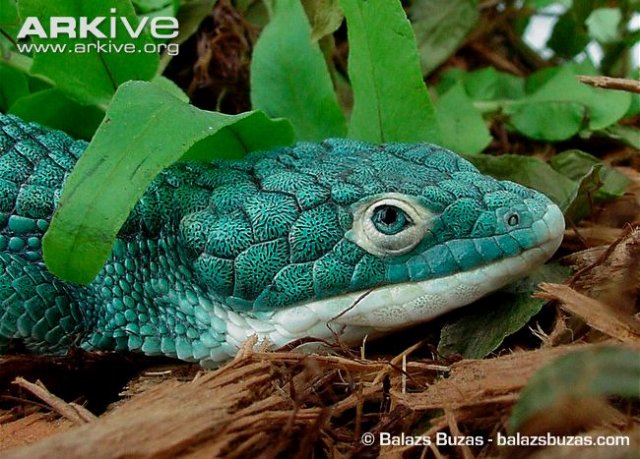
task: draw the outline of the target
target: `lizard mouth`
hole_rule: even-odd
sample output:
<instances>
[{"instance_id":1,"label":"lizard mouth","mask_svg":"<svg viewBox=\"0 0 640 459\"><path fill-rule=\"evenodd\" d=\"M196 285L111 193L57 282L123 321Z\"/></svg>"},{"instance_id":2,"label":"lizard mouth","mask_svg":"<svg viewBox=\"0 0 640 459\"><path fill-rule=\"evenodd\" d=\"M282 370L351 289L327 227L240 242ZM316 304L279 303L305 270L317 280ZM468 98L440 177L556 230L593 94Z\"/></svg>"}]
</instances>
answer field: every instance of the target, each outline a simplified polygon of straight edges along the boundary
<instances>
[{"instance_id":1,"label":"lizard mouth","mask_svg":"<svg viewBox=\"0 0 640 459\"><path fill-rule=\"evenodd\" d=\"M268 341L277 348L304 338L327 340L337 339L348 345L356 345L366 336L374 337L430 320L449 311L471 303L525 275L543 263L553 255L562 241L565 224L562 213L556 205L550 203L543 217L535 223L538 238L534 245L516 255L485 264L474 269L465 270L446 276L418 281L394 284L365 291L353 292L339 296L290 307L260 318L247 316L231 311L227 312L226 344L217 349L207 360L213 362L225 360L235 352L249 336L256 335L260 341Z\"/></svg>"},{"instance_id":2,"label":"lizard mouth","mask_svg":"<svg viewBox=\"0 0 640 459\"><path fill-rule=\"evenodd\" d=\"M337 297L304 304L276 312L270 320L276 330L269 337L277 346L304 336L326 338L337 335L347 343L359 342L365 334L376 335L427 321L454 309L469 304L527 274L553 255L561 243L564 230L564 219L560 210L556 205L550 204L540 222L542 229L540 238L536 245L515 255L469 270L438 278L390 285L367 291L354 292Z\"/></svg>"}]
</instances>

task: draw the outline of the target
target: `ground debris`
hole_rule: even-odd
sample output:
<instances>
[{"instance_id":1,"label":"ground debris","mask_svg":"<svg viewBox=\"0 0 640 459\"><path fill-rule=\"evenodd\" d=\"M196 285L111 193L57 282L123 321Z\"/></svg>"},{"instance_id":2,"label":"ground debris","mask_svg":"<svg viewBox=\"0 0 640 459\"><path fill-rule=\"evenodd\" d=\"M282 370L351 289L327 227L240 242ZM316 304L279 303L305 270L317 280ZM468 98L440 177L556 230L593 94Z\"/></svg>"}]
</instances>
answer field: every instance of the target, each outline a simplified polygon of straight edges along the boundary
<instances>
[{"instance_id":1,"label":"ground debris","mask_svg":"<svg viewBox=\"0 0 640 459\"><path fill-rule=\"evenodd\" d=\"M63 457L125 458L130 457L244 457L266 453L272 458L283 452L303 457L316 453L326 456L374 457L379 453L410 451L362 445L359 440L363 433L410 432L415 430L428 413L434 413L418 434L431 436L443 431L453 435L468 434L470 428L490 429L483 434L490 435L495 422L494 413L506 414L531 375L539 368L553 359L568 352L593 345L585 344L516 352L491 359L459 361L448 367L440 362L410 359L410 350L390 361L345 358L341 356L304 355L291 352L243 352L233 361L216 371L197 374L195 378L184 381L171 377L120 404L95 421L46 438L35 444L2 452L5 458L50 457L52 451ZM438 449L438 454L449 454L455 450L462 457L477 457L478 449L456 445Z\"/></svg>"},{"instance_id":2,"label":"ground debris","mask_svg":"<svg viewBox=\"0 0 640 459\"><path fill-rule=\"evenodd\" d=\"M93 421L98 418L83 406L72 402L68 403L49 392L45 386L39 380L35 383L30 382L19 376L13 383L30 392L45 403L49 407L56 412L76 425L82 425Z\"/></svg>"},{"instance_id":3,"label":"ground debris","mask_svg":"<svg viewBox=\"0 0 640 459\"><path fill-rule=\"evenodd\" d=\"M40 412L35 412L19 418L15 419L8 416L6 420L0 419L0 457L4 450L21 447L35 443L54 434L64 432L73 427L72 423L65 419L54 419L50 415ZM7 419L11 419L10 423ZM18 448L17 451L23 448Z\"/></svg>"},{"instance_id":4,"label":"ground debris","mask_svg":"<svg viewBox=\"0 0 640 459\"><path fill-rule=\"evenodd\" d=\"M541 284L542 292L535 296L551 300L557 300L561 302L561 307L567 311L578 316L594 329L625 343L634 344L640 343L640 323L632 317L621 314L614 308L594 299L579 293L567 286L555 284Z\"/></svg>"}]
</instances>

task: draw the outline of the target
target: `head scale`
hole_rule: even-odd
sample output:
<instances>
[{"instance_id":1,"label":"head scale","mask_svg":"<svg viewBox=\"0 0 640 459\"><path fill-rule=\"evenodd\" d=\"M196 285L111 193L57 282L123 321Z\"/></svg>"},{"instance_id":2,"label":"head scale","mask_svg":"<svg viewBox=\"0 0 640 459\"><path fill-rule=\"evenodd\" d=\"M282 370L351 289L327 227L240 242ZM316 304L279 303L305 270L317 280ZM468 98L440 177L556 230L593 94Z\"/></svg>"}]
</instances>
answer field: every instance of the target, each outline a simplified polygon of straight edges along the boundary
<instances>
[{"instance_id":1,"label":"head scale","mask_svg":"<svg viewBox=\"0 0 640 459\"><path fill-rule=\"evenodd\" d=\"M352 140L336 139L318 143L300 143L293 147L253 154L239 162L221 162L200 179L216 184L206 209L188 215L180 222L181 241L193 255L195 272L200 284L231 309L257 315L271 315L298 305L321 304L325 300L373 288L406 285L437 279L449 279L459 273L470 272L508 258L515 258L546 243L545 251L522 266L522 272L547 258L557 247L562 231L558 209L549 217L550 209L556 208L544 195L519 185L482 175L473 165L452 152L430 144L389 144L378 146ZM521 272L505 273L497 283L506 283ZM395 296L405 295L399 290L393 290Z\"/></svg>"}]
</instances>

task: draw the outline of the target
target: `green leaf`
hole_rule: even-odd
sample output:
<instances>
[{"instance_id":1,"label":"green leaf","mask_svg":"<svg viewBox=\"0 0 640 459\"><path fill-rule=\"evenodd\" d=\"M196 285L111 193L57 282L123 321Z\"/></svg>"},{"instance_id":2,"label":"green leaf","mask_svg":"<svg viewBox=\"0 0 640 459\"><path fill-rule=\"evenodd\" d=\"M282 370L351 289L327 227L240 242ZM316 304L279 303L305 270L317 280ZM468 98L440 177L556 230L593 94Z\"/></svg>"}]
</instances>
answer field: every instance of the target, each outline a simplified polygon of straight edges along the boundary
<instances>
[{"instance_id":1,"label":"green leaf","mask_svg":"<svg viewBox=\"0 0 640 459\"><path fill-rule=\"evenodd\" d=\"M349 128L349 137L376 143L395 141L428 141L439 144L441 140L436 113L422 78L416 43L412 30L399 1L379 0L342 0L341 4L346 17L349 45L349 75L354 93L354 105Z\"/></svg>"},{"instance_id":2,"label":"green leaf","mask_svg":"<svg viewBox=\"0 0 640 459\"><path fill-rule=\"evenodd\" d=\"M60 90L52 88L33 93L21 98L12 105L9 112L27 120L36 122L48 127L61 130L77 138L90 140L104 116L104 111L95 106L81 105L68 97Z\"/></svg>"},{"instance_id":3,"label":"green leaf","mask_svg":"<svg viewBox=\"0 0 640 459\"><path fill-rule=\"evenodd\" d=\"M576 21L573 12L570 10L559 18L554 27L550 38L546 45L560 56L566 58L571 58L584 50L590 41L585 28L582 23Z\"/></svg>"},{"instance_id":4,"label":"green leaf","mask_svg":"<svg viewBox=\"0 0 640 459\"><path fill-rule=\"evenodd\" d=\"M251 24L263 29L269 21L270 9L266 7L272 3L264 0L236 0L235 5L238 12L241 13L244 19Z\"/></svg>"},{"instance_id":5,"label":"green leaf","mask_svg":"<svg viewBox=\"0 0 640 459\"><path fill-rule=\"evenodd\" d=\"M622 20L622 11L618 8L600 8L593 11L585 21L590 36L597 41L604 44L614 43L621 40L619 28Z\"/></svg>"},{"instance_id":6,"label":"green leaf","mask_svg":"<svg viewBox=\"0 0 640 459\"><path fill-rule=\"evenodd\" d=\"M493 67L487 67L476 71L465 73L464 78L464 84L467 93L471 99L480 101L485 100L518 99L525 96L524 87L524 79L508 73L498 71Z\"/></svg>"},{"instance_id":7,"label":"green leaf","mask_svg":"<svg viewBox=\"0 0 640 459\"><path fill-rule=\"evenodd\" d=\"M628 117L634 116L640 114L640 94L632 94L632 100L630 105L627 111L624 116L625 118Z\"/></svg>"},{"instance_id":8,"label":"green leaf","mask_svg":"<svg viewBox=\"0 0 640 459\"><path fill-rule=\"evenodd\" d=\"M18 13L17 2L16 0L0 0L0 30L6 33L14 39L19 30L21 23L20 18Z\"/></svg>"},{"instance_id":9,"label":"green leaf","mask_svg":"<svg viewBox=\"0 0 640 459\"><path fill-rule=\"evenodd\" d=\"M442 138L441 144L446 147L458 152L473 154L479 153L491 142L492 138L479 111L475 108L463 89L461 84L456 84L437 100L436 107ZM464 131L464 135L459 134Z\"/></svg>"},{"instance_id":10,"label":"green leaf","mask_svg":"<svg viewBox=\"0 0 640 459\"><path fill-rule=\"evenodd\" d=\"M571 270L558 264L550 264L541 266L529 276L506 288L490 295L465 308L456 311L442 328L438 348L439 354L446 356L457 354L467 358L483 358L498 348L507 337L524 327L542 308L546 301L530 297L540 282L548 282L561 283L570 276Z\"/></svg>"},{"instance_id":11,"label":"green leaf","mask_svg":"<svg viewBox=\"0 0 640 459\"><path fill-rule=\"evenodd\" d=\"M526 78L525 83L525 92L530 95L535 93L556 76L565 69L565 66L560 66L554 67L543 68L533 73Z\"/></svg>"},{"instance_id":12,"label":"green leaf","mask_svg":"<svg viewBox=\"0 0 640 459\"><path fill-rule=\"evenodd\" d=\"M611 125L623 117L628 110L632 99L629 93L589 87L577 81L575 72L572 66L567 65L551 70L546 70L533 74L527 82L527 89L533 92L526 98L506 104L505 113L510 115L509 123L520 132L534 139L556 141L568 139L587 126L591 130L599 130Z\"/></svg>"},{"instance_id":13,"label":"green leaf","mask_svg":"<svg viewBox=\"0 0 640 459\"><path fill-rule=\"evenodd\" d=\"M553 4L560 4L568 8L571 6L572 0L526 0L524 5L538 9L544 8Z\"/></svg>"},{"instance_id":14,"label":"green leaf","mask_svg":"<svg viewBox=\"0 0 640 459\"><path fill-rule=\"evenodd\" d=\"M468 33L473 29L479 17L477 0L413 0L409 9L409 13L417 41L423 74L428 74L441 64L461 46Z\"/></svg>"},{"instance_id":15,"label":"green leaf","mask_svg":"<svg viewBox=\"0 0 640 459\"><path fill-rule=\"evenodd\" d=\"M592 207L592 197L602 185L600 178L600 172L603 166L599 164L592 167L582 176L575 182L575 186L571 196L569 205L563 209L564 218L573 222L577 222L590 214Z\"/></svg>"},{"instance_id":16,"label":"green leaf","mask_svg":"<svg viewBox=\"0 0 640 459\"><path fill-rule=\"evenodd\" d=\"M159 60L158 56L154 53L141 52L146 44L151 42L146 32L136 39L130 37L123 24L118 19L115 38L100 39L105 45L121 47L127 45L135 47L136 52L130 53L113 51L100 53L94 50L87 52L78 52L84 47L95 46L97 39L93 38L81 39L71 39L64 35L56 38L46 39L34 37L32 41L38 44L53 44L66 47L67 51L61 53L49 52L34 53L32 74L41 74L54 81L58 87L79 103L100 105L108 103L118 86L127 80L150 80L155 74ZM109 37L109 18L124 16L134 28L139 25L132 6L129 0L113 0L109 2L74 0L60 0L53 2L46 0L20 0L19 9L21 17L36 16L47 30L50 16L69 16L77 18L84 15L89 18L102 17L108 18L98 28ZM117 13L111 13L110 8L115 8Z\"/></svg>"},{"instance_id":17,"label":"green leaf","mask_svg":"<svg viewBox=\"0 0 640 459\"><path fill-rule=\"evenodd\" d=\"M251 150L264 149L293 142L293 133L288 122L270 120L257 111L231 115L202 111L186 103L152 83L130 81L119 88L92 142L80 159L65 183L59 205L44 239L44 259L50 271L65 280L78 283L87 283L93 280L109 255L116 236L135 204L158 173L189 153L197 142L208 142L209 150L208 158L236 158Z\"/></svg>"},{"instance_id":18,"label":"green leaf","mask_svg":"<svg viewBox=\"0 0 640 459\"><path fill-rule=\"evenodd\" d=\"M558 358L534 374L520 394L518 401L512 411L508 427L512 433L523 429L528 421L540 416L550 415L554 407L575 405L581 400L587 400L597 397L609 397L640 398L640 354L637 350L621 347L604 346L580 350Z\"/></svg>"},{"instance_id":19,"label":"green leaf","mask_svg":"<svg viewBox=\"0 0 640 459\"><path fill-rule=\"evenodd\" d=\"M640 150L640 129L635 127L616 124L596 133L619 141L633 148Z\"/></svg>"},{"instance_id":20,"label":"green leaf","mask_svg":"<svg viewBox=\"0 0 640 459\"><path fill-rule=\"evenodd\" d=\"M538 158L519 155L490 156L486 155L462 155L473 164L483 173L495 177L501 180L510 180L542 192L558 205L561 209L565 209L571 204L576 185L574 181L555 171L547 164Z\"/></svg>"},{"instance_id":21,"label":"green leaf","mask_svg":"<svg viewBox=\"0 0 640 459\"><path fill-rule=\"evenodd\" d=\"M583 177L588 174L592 167L600 164L599 179L602 185L595 194L596 199L601 200L610 199L614 199L622 196L630 183L629 179L621 173L614 169L604 164L598 158L579 150L567 150L552 157L549 164L555 170L573 180L579 180Z\"/></svg>"},{"instance_id":22,"label":"green leaf","mask_svg":"<svg viewBox=\"0 0 640 459\"><path fill-rule=\"evenodd\" d=\"M531 101L553 101L576 102L583 104L588 110L588 125L591 130L601 129L618 121L627 111L631 102L631 94L623 91L613 91L605 89L591 87L581 83L577 80L575 71L569 66L564 66L537 91L531 97Z\"/></svg>"},{"instance_id":23,"label":"green leaf","mask_svg":"<svg viewBox=\"0 0 640 459\"><path fill-rule=\"evenodd\" d=\"M169 11L173 11L173 0L132 0L132 3L138 13L143 14L150 14L162 10Z\"/></svg>"},{"instance_id":24,"label":"green leaf","mask_svg":"<svg viewBox=\"0 0 640 459\"><path fill-rule=\"evenodd\" d=\"M26 74L14 68L8 66L1 62L0 63L0 81L2 82L0 85L0 112L7 112L12 105L20 98L29 94L28 79Z\"/></svg>"},{"instance_id":25,"label":"green leaf","mask_svg":"<svg viewBox=\"0 0 640 459\"><path fill-rule=\"evenodd\" d=\"M453 86L459 83L465 83L468 72L466 72L462 69L458 68L452 68L444 71L439 75L439 80L435 87L436 92L438 95L443 94L449 90Z\"/></svg>"},{"instance_id":26,"label":"green leaf","mask_svg":"<svg viewBox=\"0 0 640 459\"><path fill-rule=\"evenodd\" d=\"M187 94L174 82L163 76L157 75L152 81L156 86L173 95L180 100L188 104L190 100Z\"/></svg>"},{"instance_id":27,"label":"green leaf","mask_svg":"<svg viewBox=\"0 0 640 459\"><path fill-rule=\"evenodd\" d=\"M590 111L589 116L589 130L595 130L602 129L614 124L624 116L628 109L631 103L632 97L631 93L622 91L615 91L599 88L592 88L587 88L590 93L590 98L583 101Z\"/></svg>"},{"instance_id":28,"label":"green leaf","mask_svg":"<svg viewBox=\"0 0 640 459\"><path fill-rule=\"evenodd\" d=\"M311 37L313 41L317 41L326 36L331 34L337 30L343 22L344 16L339 4L339 0L302 0L303 5L311 27Z\"/></svg>"},{"instance_id":29,"label":"green leaf","mask_svg":"<svg viewBox=\"0 0 640 459\"><path fill-rule=\"evenodd\" d=\"M346 121L338 103L324 58L317 43L311 40L311 29L299 0L278 0L275 4L274 16L262 33L254 50L251 67L251 98L253 107L262 110L272 117L286 117L293 125L298 140L320 140L330 137L343 137L346 132Z\"/></svg>"},{"instance_id":30,"label":"green leaf","mask_svg":"<svg viewBox=\"0 0 640 459\"><path fill-rule=\"evenodd\" d=\"M552 141L559 141L571 138L581 130L585 122L586 112L585 106L577 102L565 101L535 101L506 107L505 113L510 115L509 122L517 131L532 139Z\"/></svg>"},{"instance_id":31,"label":"green leaf","mask_svg":"<svg viewBox=\"0 0 640 459\"><path fill-rule=\"evenodd\" d=\"M184 42L197 31L204 18L211 12L217 0L195 0L181 3L177 12L176 17L180 26L178 36L170 41L174 43L182 43Z\"/></svg>"},{"instance_id":32,"label":"green leaf","mask_svg":"<svg viewBox=\"0 0 640 459\"><path fill-rule=\"evenodd\" d=\"M574 75L586 75L595 76L599 75L598 69L593 61L590 56L585 56L584 60L578 62L574 61L563 64L569 68L573 71ZM560 67L561 70L564 67ZM589 88L589 86L586 87Z\"/></svg>"}]
</instances>

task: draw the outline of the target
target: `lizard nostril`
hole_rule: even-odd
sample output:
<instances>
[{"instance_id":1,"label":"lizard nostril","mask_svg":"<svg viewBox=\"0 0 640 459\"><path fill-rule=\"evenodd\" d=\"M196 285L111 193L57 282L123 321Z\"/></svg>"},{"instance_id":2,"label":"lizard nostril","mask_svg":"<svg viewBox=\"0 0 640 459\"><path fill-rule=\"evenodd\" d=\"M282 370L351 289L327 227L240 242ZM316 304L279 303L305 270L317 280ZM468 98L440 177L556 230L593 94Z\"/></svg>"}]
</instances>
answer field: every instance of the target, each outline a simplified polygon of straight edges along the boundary
<instances>
[{"instance_id":1,"label":"lizard nostril","mask_svg":"<svg viewBox=\"0 0 640 459\"><path fill-rule=\"evenodd\" d=\"M519 217L517 214L513 214L509 216L507 222L510 226L514 226L518 225L519 221Z\"/></svg>"}]
</instances>

